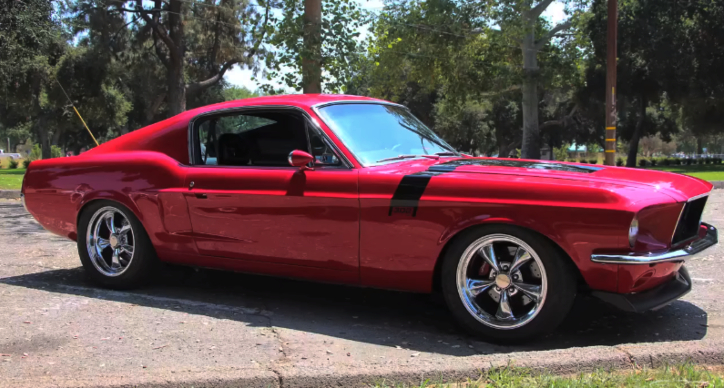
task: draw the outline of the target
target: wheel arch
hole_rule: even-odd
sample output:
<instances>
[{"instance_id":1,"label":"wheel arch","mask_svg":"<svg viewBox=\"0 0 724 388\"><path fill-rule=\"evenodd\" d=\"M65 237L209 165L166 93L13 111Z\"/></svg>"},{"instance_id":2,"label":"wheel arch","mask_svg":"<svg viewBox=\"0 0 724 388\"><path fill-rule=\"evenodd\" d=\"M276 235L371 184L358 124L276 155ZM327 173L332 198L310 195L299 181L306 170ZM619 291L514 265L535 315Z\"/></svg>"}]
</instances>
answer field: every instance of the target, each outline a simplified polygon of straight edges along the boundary
<instances>
[{"instance_id":1,"label":"wheel arch","mask_svg":"<svg viewBox=\"0 0 724 388\"><path fill-rule=\"evenodd\" d=\"M571 256L566 250L561 247L556 241L545 234L529 227L514 223L509 220L498 220L494 221L479 223L462 228L447 236L445 243L438 256L433 270L432 287L433 291L441 291L441 276L443 259L452 245L463 235L473 230L491 226L502 225L521 229L534 234L540 237L551 244L566 260L567 264L576 276L578 285L583 287L586 283L580 270Z\"/></svg>"},{"instance_id":2,"label":"wheel arch","mask_svg":"<svg viewBox=\"0 0 724 388\"><path fill-rule=\"evenodd\" d=\"M143 216L135 202L128 196L108 191L92 194L84 196L83 200L79 204L75 222L76 228L76 242L79 237L77 233L79 226L81 216L91 205L102 201L113 202L122 206L133 214L147 231Z\"/></svg>"}]
</instances>

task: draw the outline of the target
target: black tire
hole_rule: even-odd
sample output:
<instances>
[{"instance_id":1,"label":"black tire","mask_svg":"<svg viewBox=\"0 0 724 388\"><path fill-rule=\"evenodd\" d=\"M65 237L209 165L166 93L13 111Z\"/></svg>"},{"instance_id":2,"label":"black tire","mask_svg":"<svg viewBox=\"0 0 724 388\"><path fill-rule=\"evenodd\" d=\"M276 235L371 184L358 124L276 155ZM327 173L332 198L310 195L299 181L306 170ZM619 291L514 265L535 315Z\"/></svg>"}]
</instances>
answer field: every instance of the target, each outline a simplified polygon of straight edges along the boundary
<instances>
[{"instance_id":1,"label":"black tire","mask_svg":"<svg viewBox=\"0 0 724 388\"><path fill-rule=\"evenodd\" d=\"M498 224L482 226L465 231L454 240L444 255L441 271L441 280L443 295L447 305L459 324L469 332L490 342L510 344L533 340L553 331L564 319L571 309L577 289L575 269L570 259L548 240L530 231L515 226ZM467 248L480 239L493 234L502 234L512 236L521 240L527 244L535 251L542 262L547 280L547 291L544 301L537 314L523 326L509 329L495 328L480 321L467 309L460 295L456 279L458 266Z\"/></svg>"},{"instance_id":2,"label":"black tire","mask_svg":"<svg viewBox=\"0 0 724 388\"><path fill-rule=\"evenodd\" d=\"M145 285L158 270L160 263L156 255L155 250L146 232L141 223L131 211L119 203L105 200L93 202L84 208L79 218L78 229L77 246L82 265L89 280L94 283L103 287L114 289L130 289ZM112 208L123 214L130 224L133 236L133 254L127 267L120 275L112 276L106 275L93 263L87 248L88 230L91 219L98 211L105 208Z\"/></svg>"}]
</instances>

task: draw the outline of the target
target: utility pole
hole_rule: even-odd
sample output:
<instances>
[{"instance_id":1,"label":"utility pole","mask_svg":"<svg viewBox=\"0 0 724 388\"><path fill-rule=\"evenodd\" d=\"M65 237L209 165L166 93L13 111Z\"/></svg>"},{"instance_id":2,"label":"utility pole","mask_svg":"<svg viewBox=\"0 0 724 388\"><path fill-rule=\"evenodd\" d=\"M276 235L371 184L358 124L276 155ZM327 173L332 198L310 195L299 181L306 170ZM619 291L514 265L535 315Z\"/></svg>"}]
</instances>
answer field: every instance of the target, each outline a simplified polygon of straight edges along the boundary
<instances>
[{"instance_id":1,"label":"utility pole","mask_svg":"<svg viewBox=\"0 0 724 388\"><path fill-rule=\"evenodd\" d=\"M607 39L607 66L606 89L606 114L605 123L606 127L605 134L605 164L611 166L615 165L616 147L616 123L617 119L616 104L616 79L617 73L616 69L617 61L617 0L608 0L608 16Z\"/></svg>"},{"instance_id":2,"label":"utility pole","mask_svg":"<svg viewBox=\"0 0 724 388\"><path fill-rule=\"evenodd\" d=\"M308 94L321 93L321 13L321 0L304 0L304 16L303 41L304 47L302 65L302 75L303 93Z\"/></svg>"}]
</instances>

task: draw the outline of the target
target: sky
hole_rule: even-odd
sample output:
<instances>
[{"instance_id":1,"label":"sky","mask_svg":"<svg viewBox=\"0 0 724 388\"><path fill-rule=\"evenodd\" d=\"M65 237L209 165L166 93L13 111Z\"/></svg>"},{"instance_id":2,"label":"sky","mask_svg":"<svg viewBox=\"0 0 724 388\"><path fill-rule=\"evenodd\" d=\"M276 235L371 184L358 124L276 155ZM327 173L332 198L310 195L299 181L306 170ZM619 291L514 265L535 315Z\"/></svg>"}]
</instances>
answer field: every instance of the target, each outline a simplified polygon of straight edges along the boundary
<instances>
[{"instance_id":1,"label":"sky","mask_svg":"<svg viewBox=\"0 0 724 388\"><path fill-rule=\"evenodd\" d=\"M256 90L258 86L255 81L252 81L252 72L248 69L242 69L235 65L231 70L227 71L224 77L225 80L232 85L245 87L250 90ZM564 11L564 6L561 2L555 1L549 6L543 14L543 17L547 18L553 23L557 23L566 18ZM383 0L356 0L361 4L362 8L373 11L381 9L384 5ZM367 31L367 27L364 27L361 33L360 39L363 39ZM283 85L276 85L280 87Z\"/></svg>"}]
</instances>

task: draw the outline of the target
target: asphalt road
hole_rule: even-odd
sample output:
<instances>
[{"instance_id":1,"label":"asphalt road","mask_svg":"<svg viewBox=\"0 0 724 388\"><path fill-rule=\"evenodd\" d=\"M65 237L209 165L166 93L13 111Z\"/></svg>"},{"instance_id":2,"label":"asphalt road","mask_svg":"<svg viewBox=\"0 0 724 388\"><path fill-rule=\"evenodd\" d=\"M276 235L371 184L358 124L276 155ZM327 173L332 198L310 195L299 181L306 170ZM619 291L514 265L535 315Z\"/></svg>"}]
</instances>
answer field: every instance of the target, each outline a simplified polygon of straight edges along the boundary
<instances>
[{"instance_id":1,"label":"asphalt road","mask_svg":"<svg viewBox=\"0 0 724 388\"><path fill-rule=\"evenodd\" d=\"M619 312L590 297L579 297L571 314L555 333L533 344L522 346L501 346L478 341L457 329L439 297L312 283L267 277L170 267L153 286L134 292L107 291L85 283L74 243L44 231L17 201L0 201L0 386L167 384L195 382L195 386L217 385L224 381L244 381L246 385L268 386L285 385L284 378L290 374L302 378L294 380L297 384L321 385L321 376L363 375L372 376L391 370L439 372L464 364L477 365L499 356L514 354L516 358L547 357L549 362L564 362L563 358L591 358L607 349L619 349L621 358L633 357L626 349L634 349L631 344L644 343L637 351L673 341L672 350L723 343L724 251L721 244L689 260L687 265L694 282L694 290L684 298L656 312L633 314ZM724 227L724 190L714 190L703 219L718 227ZM577 348L571 351L542 353L538 351ZM549 359L558 353L562 360Z\"/></svg>"}]
</instances>

